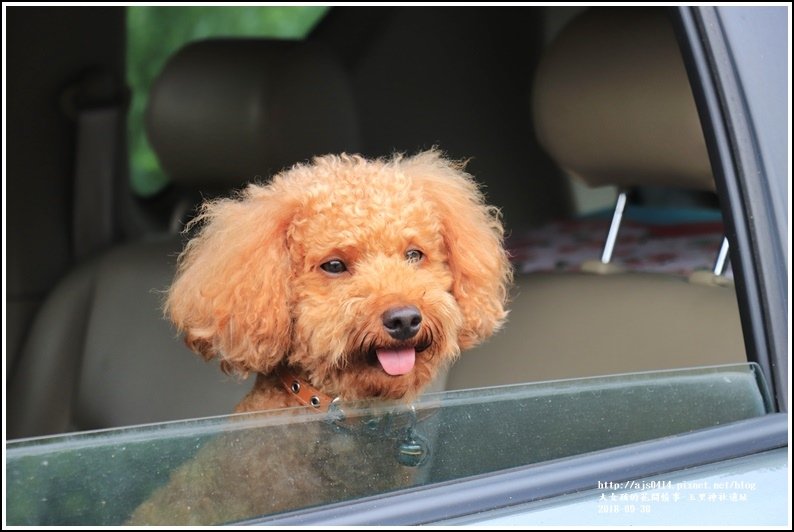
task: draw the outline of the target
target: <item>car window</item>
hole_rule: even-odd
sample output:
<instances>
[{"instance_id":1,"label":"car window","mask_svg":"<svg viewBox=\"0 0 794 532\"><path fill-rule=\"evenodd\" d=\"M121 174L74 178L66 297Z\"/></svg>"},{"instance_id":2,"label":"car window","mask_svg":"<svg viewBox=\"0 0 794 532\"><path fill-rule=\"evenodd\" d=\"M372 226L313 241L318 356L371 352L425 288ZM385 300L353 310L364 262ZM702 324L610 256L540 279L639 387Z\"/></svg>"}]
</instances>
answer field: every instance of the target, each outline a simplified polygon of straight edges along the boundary
<instances>
[{"instance_id":1,"label":"car window","mask_svg":"<svg viewBox=\"0 0 794 532\"><path fill-rule=\"evenodd\" d=\"M131 183L133 191L140 196L150 196L160 191L169 182L145 136L143 121L149 89L168 58L185 44L195 40L218 37L252 37L293 40L305 38L312 29L325 15L329 8L321 6L219 7L200 7L128 6L127 11L127 78L132 94L132 99L128 117L130 152Z\"/></svg>"},{"instance_id":2,"label":"car window","mask_svg":"<svg viewBox=\"0 0 794 532\"><path fill-rule=\"evenodd\" d=\"M412 406L354 403L338 405L326 416L298 408L9 442L6 461L8 523L17 525L205 524L236 522L274 513L365 497L404 488L452 480L663 437L765 415L771 411L769 395L755 364L724 366L630 374L428 394Z\"/></svg>"}]
</instances>

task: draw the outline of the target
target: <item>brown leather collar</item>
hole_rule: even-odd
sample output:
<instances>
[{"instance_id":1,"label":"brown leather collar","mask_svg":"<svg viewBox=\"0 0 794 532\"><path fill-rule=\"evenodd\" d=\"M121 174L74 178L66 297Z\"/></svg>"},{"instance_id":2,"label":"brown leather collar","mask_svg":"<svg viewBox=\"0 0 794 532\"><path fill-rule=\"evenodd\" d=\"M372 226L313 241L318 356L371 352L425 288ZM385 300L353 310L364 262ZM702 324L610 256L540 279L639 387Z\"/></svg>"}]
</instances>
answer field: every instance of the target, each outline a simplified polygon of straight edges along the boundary
<instances>
[{"instance_id":1,"label":"brown leather collar","mask_svg":"<svg viewBox=\"0 0 794 532\"><path fill-rule=\"evenodd\" d=\"M293 396L304 406L310 406L318 410L323 412L327 411L334 399L315 388L306 381L298 377L287 367L282 367L277 372L282 384L289 394Z\"/></svg>"}]
</instances>

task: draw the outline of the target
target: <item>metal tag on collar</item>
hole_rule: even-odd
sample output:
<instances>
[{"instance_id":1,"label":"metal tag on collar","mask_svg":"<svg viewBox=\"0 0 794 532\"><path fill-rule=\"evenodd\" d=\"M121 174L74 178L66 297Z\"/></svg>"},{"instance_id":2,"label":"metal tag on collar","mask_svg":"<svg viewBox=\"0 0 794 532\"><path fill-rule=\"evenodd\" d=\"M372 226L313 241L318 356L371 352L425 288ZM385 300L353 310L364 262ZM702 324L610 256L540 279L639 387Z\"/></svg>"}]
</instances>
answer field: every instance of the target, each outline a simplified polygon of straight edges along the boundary
<instances>
[{"instance_id":1,"label":"metal tag on collar","mask_svg":"<svg viewBox=\"0 0 794 532\"><path fill-rule=\"evenodd\" d=\"M401 465L409 467L418 467L425 463L430 453L430 446L426 439L421 436L416 430L416 426L418 419L415 406L411 405L410 411L408 412L410 424L404 431L405 435L402 439L398 441L395 449L396 453L396 459Z\"/></svg>"},{"instance_id":2,"label":"metal tag on collar","mask_svg":"<svg viewBox=\"0 0 794 532\"><path fill-rule=\"evenodd\" d=\"M426 462L430 454L430 447L427 441L413 429L410 429L405 437L397 443L395 450L396 455L396 460L402 465L408 467L418 467Z\"/></svg>"},{"instance_id":3,"label":"metal tag on collar","mask_svg":"<svg viewBox=\"0 0 794 532\"><path fill-rule=\"evenodd\" d=\"M340 398L336 396L331 402L328 407L327 414L327 421L328 421L334 424L338 424L346 419L345 413L340 405Z\"/></svg>"}]
</instances>

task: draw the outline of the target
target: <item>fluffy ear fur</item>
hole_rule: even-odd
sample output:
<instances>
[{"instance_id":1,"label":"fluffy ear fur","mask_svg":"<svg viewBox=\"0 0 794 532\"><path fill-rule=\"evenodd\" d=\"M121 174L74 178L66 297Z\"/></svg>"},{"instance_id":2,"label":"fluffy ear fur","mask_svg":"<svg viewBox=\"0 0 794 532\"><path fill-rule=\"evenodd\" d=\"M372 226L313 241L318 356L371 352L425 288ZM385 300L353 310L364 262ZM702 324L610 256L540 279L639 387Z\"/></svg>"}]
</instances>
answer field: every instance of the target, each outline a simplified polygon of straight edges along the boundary
<instances>
[{"instance_id":1,"label":"fluffy ear fur","mask_svg":"<svg viewBox=\"0 0 794 532\"><path fill-rule=\"evenodd\" d=\"M291 340L290 293L291 266L286 239L286 231L293 213L288 199L270 187L250 185L235 199L222 199L204 203L200 216L192 224L202 224L199 234L190 241L179 258L176 277L168 293L165 307L166 313L184 335L187 346L209 360L219 355L222 369L242 373L253 371L266 373L275 367L288 352Z\"/></svg>"},{"instance_id":2,"label":"fluffy ear fur","mask_svg":"<svg viewBox=\"0 0 794 532\"><path fill-rule=\"evenodd\" d=\"M503 243L503 229L497 208L487 205L473 178L463 170L463 164L444 159L438 151L431 150L399 162L432 200L441 215L443 236L449 255L449 264L453 277L453 293L462 311L464 324L460 332L458 342L461 349L467 349L479 343L501 327L507 314L505 307L508 287L512 279L512 270Z\"/></svg>"}]
</instances>

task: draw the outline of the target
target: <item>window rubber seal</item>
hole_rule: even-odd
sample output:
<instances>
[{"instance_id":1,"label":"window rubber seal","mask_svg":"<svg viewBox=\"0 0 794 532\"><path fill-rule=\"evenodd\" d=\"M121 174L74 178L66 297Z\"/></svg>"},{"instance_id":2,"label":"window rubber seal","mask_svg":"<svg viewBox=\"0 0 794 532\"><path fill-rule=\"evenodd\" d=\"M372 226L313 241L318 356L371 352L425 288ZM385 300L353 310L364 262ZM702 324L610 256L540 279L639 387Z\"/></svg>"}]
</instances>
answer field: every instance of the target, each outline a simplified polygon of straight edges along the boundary
<instances>
[{"instance_id":1,"label":"window rubber seal","mask_svg":"<svg viewBox=\"0 0 794 532\"><path fill-rule=\"evenodd\" d=\"M717 9L712 6L679 6L670 10L700 118L724 216L736 286L736 290L748 361L758 363L771 389L778 411L787 411L788 367L787 352L787 307L778 294L789 291L785 265L769 264L778 254L771 252L780 247L773 241L774 225L764 216L763 195L768 193L762 161L758 159L757 137L749 120L749 111Z\"/></svg>"}]
</instances>

